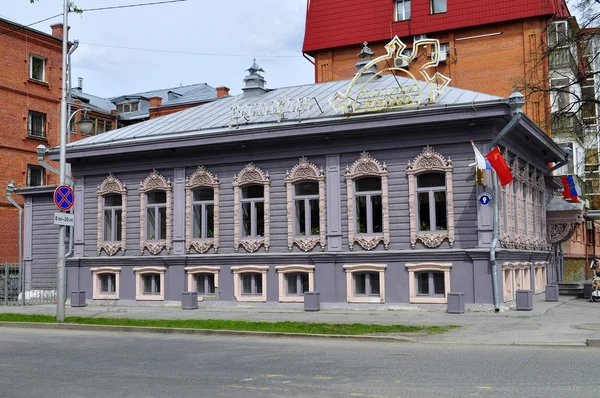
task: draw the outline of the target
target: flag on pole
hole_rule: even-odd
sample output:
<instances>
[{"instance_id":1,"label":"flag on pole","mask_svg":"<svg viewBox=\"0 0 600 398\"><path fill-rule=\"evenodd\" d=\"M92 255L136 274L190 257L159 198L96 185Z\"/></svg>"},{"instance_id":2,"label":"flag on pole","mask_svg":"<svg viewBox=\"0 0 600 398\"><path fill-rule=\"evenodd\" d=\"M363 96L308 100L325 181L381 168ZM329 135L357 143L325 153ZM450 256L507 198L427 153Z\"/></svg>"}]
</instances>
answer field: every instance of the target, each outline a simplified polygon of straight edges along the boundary
<instances>
[{"instance_id":1,"label":"flag on pole","mask_svg":"<svg viewBox=\"0 0 600 398\"><path fill-rule=\"evenodd\" d=\"M471 143L474 151L476 163L476 167L480 170L492 170L492 168L490 164L487 160L480 152L474 144L472 140Z\"/></svg>"},{"instance_id":2,"label":"flag on pole","mask_svg":"<svg viewBox=\"0 0 600 398\"><path fill-rule=\"evenodd\" d=\"M578 203L578 194L573 177L573 176L568 175L570 176L563 176L562 175L561 180L563 184L563 197L567 199L572 199L574 203Z\"/></svg>"},{"instance_id":3,"label":"flag on pole","mask_svg":"<svg viewBox=\"0 0 600 398\"><path fill-rule=\"evenodd\" d=\"M491 166L497 174L500 181L501 186L505 186L513 180L512 174L507 164L503 158L498 147L495 147L491 152L486 155L486 158Z\"/></svg>"}]
</instances>

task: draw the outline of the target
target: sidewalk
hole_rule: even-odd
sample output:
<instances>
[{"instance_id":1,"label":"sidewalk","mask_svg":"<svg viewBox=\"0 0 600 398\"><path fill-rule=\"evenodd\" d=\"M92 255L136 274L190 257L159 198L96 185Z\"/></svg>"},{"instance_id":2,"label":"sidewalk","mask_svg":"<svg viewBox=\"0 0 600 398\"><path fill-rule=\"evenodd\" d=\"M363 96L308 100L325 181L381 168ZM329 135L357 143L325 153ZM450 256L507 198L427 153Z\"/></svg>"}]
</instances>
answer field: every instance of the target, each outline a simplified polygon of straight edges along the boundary
<instances>
[{"instance_id":1,"label":"sidewalk","mask_svg":"<svg viewBox=\"0 0 600 398\"><path fill-rule=\"evenodd\" d=\"M149 319L216 319L275 322L282 321L341 323L401 324L410 325L458 325L462 327L439 335L419 336L409 339L414 342L435 344L518 345L585 346L588 339L596 340L600 344L600 303L595 303L569 296L564 296L557 302L548 302L539 299L534 302L532 311L509 310L497 313L491 311L481 312L466 312L462 314L449 314L442 310L432 311L420 309L363 309L357 308L323 309L318 312L305 312L301 307L210 305L200 304L200 308L195 310L183 310L179 308L128 306L89 306L76 308L66 307L66 316ZM10 307L0 306L0 313L12 313L56 315L56 308L53 304L42 306Z\"/></svg>"}]
</instances>

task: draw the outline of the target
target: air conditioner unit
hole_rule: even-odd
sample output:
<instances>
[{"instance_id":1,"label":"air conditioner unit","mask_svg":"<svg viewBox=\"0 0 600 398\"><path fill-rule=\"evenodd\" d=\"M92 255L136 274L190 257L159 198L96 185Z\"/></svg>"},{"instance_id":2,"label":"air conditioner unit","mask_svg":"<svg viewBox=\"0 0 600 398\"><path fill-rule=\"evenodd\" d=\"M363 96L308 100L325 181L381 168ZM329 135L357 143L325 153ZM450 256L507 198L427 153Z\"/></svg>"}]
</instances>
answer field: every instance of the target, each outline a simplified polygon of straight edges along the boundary
<instances>
[{"instance_id":1,"label":"air conditioner unit","mask_svg":"<svg viewBox=\"0 0 600 398\"><path fill-rule=\"evenodd\" d=\"M426 34L421 34L419 35L414 35L413 37L413 41L415 42L419 40L427 39L427 38Z\"/></svg>"},{"instance_id":2,"label":"air conditioner unit","mask_svg":"<svg viewBox=\"0 0 600 398\"><path fill-rule=\"evenodd\" d=\"M440 45L439 50L439 59L438 57L439 62L445 62L447 61L447 57L449 50L449 45L445 44L444 45ZM432 52L431 56L432 60L435 60L435 53Z\"/></svg>"},{"instance_id":3,"label":"air conditioner unit","mask_svg":"<svg viewBox=\"0 0 600 398\"><path fill-rule=\"evenodd\" d=\"M395 61L395 67L401 68L410 66L409 65L409 63L407 60L400 58L396 58Z\"/></svg>"}]
</instances>

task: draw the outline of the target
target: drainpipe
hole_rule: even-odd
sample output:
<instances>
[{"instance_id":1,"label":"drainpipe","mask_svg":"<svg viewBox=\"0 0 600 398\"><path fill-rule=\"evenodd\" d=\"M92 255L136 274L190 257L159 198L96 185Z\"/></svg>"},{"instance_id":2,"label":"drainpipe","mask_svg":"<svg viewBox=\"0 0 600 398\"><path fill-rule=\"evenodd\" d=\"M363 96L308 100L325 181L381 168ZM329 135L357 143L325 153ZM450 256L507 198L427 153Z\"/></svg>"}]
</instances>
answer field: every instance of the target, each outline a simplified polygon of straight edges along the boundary
<instances>
[{"instance_id":1,"label":"drainpipe","mask_svg":"<svg viewBox=\"0 0 600 398\"><path fill-rule=\"evenodd\" d=\"M496 257L496 248L499 242L499 232L498 227L499 219L498 200L499 196L498 183L498 179L495 173L493 179L493 214L494 218L493 239L490 249L490 259L492 266L492 282L495 312L500 312L500 302L498 284L498 273ZM518 92L513 92L507 100L507 104L510 106L512 118L508 124L504 127L491 143L492 148L516 126L522 117L522 108L525 103L525 99L524 95Z\"/></svg>"},{"instance_id":2,"label":"drainpipe","mask_svg":"<svg viewBox=\"0 0 600 398\"><path fill-rule=\"evenodd\" d=\"M67 111L67 115L71 115L72 94L72 90L71 67L71 54L78 48L79 42L78 40L74 40L73 44L68 53L68 86ZM69 130L67 135L68 141L70 144L70 137L71 133ZM66 127L69 128L69 126Z\"/></svg>"},{"instance_id":3,"label":"drainpipe","mask_svg":"<svg viewBox=\"0 0 600 398\"><path fill-rule=\"evenodd\" d=\"M21 276L22 303L25 304L25 281L23 269L22 258L22 208L12 197L12 193L16 190L14 185L12 182L7 185L6 190L6 196L8 201L14 206L18 209L19 216L18 233L18 252L19 272Z\"/></svg>"}]
</instances>

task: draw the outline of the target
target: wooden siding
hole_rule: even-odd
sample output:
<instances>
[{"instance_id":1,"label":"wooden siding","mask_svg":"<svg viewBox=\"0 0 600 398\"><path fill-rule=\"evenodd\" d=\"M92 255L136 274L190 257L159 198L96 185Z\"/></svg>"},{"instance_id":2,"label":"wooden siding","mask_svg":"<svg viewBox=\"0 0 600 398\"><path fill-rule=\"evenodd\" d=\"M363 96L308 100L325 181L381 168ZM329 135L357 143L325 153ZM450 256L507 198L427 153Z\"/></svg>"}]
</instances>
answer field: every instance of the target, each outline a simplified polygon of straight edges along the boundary
<instances>
[{"instance_id":1,"label":"wooden siding","mask_svg":"<svg viewBox=\"0 0 600 398\"><path fill-rule=\"evenodd\" d=\"M57 262L58 231L58 226L54 225L53 216L58 210L53 201L52 194L46 195L37 195L33 196L32 213L32 259L36 262Z\"/></svg>"}]
</instances>

